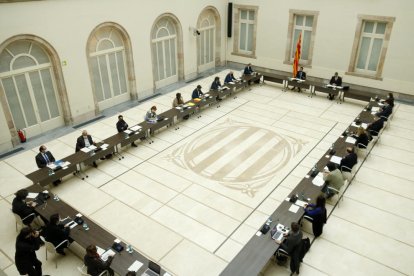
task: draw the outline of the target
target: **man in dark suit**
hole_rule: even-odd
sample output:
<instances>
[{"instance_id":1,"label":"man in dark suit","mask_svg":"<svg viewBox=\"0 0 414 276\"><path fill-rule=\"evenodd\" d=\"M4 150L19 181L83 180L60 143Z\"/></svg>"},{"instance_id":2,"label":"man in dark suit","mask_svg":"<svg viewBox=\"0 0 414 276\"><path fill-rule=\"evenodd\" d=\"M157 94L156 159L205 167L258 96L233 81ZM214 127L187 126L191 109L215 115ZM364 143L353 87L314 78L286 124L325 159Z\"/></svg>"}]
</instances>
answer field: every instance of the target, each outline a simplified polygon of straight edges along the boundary
<instances>
[{"instance_id":1,"label":"man in dark suit","mask_svg":"<svg viewBox=\"0 0 414 276\"><path fill-rule=\"evenodd\" d=\"M392 105L388 104L386 104L382 109L380 112L376 113L376 116L379 117L385 117L384 120L387 121L388 118L391 114L393 109ZM385 119L386 117L387 119Z\"/></svg>"},{"instance_id":2,"label":"man in dark suit","mask_svg":"<svg viewBox=\"0 0 414 276\"><path fill-rule=\"evenodd\" d=\"M382 128L383 128L384 124L384 120L383 118L375 117L373 122L367 127L367 131L372 135L370 136L378 136L379 133Z\"/></svg>"},{"instance_id":3,"label":"man in dark suit","mask_svg":"<svg viewBox=\"0 0 414 276\"><path fill-rule=\"evenodd\" d=\"M199 98L203 98L201 97L205 94L201 91L202 86L201 88L201 85L197 85L196 89L193 90L192 95L192 99Z\"/></svg>"},{"instance_id":4,"label":"man in dark suit","mask_svg":"<svg viewBox=\"0 0 414 276\"><path fill-rule=\"evenodd\" d=\"M55 247L58 246L56 250L56 252L62 255L66 255L64 251L64 248L68 248L69 244L74 240L69 237L70 232L70 228L61 224L59 224L60 220L60 218L59 214L54 214L50 216L49 223L46 227L43 234L41 235L45 236L46 241L51 242ZM67 240L67 242L63 241Z\"/></svg>"},{"instance_id":5,"label":"man in dark suit","mask_svg":"<svg viewBox=\"0 0 414 276\"><path fill-rule=\"evenodd\" d=\"M222 89L222 85L221 84L220 79L217 75L211 85L210 90L213 90L218 91ZM217 101L221 101L222 100L219 96L218 94L216 98Z\"/></svg>"},{"instance_id":6,"label":"man in dark suit","mask_svg":"<svg viewBox=\"0 0 414 276\"><path fill-rule=\"evenodd\" d=\"M39 276L43 275L42 272L42 262L37 259L36 252L40 247L42 243L39 236L39 232L34 230L29 227L23 227L16 239L16 243L15 246L16 250L15 255L15 264L18 271L20 275Z\"/></svg>"},{"instance_id":7,"label":"man in dark suit","mask_svg":"<svg viewBox=\"0 0 414 276\"><path fill-rule=\"evenodd\" d=\"M357 155L354 151L354 149L353 147L349 147L345 150L347 151L347 155L343 158L342 159L340 163L340 167L342 172L351 172L352 169L355 164L357 164ZM346 166L348 168L345 168ZM343 167L344 165L345 167Z\"/></svg>"},{"instance_id":8,"label":"man in dark suit","mask_svg":"<svg viewBox=\"0 0 414 276\"><path fill-rule=\"evenodd\" d=\"M342 86L342 79L338 74L338 72L335 72L334 76L331 77L329 84L335 86ZM329 93L328 98L329 100L333 100L334 98L335 97L333 93Z\"/></svg>"},{"instance_id":9,"label":"man in dark suit","mask_svg":"<svg viewBox=\"0 0 414 276\"><path fill-rule=\"evenodd\" d=\"M249 63L249 65L248 63L244 69L244 73L245 75L249 75L253 74L254 71L251 66L251 63Z\"/></svg>"},{"instance_id":10,"label":"man in dark suit","mask_svg":"<svg viewBox=\"0 0 414 276\"><path fill-rule=\"evenodd\" d=\"M306 80L306 74L303 70L303 67L300 67L300 68L295 77L296 77L297 80ZM298 92L301 92L301 88L299 86L298 88ZM295 86L294 86L290 89L293 90L297 87Z\"/></svg>"},{"instance_id":11,"label":"man in dark suit","mask_svg":"<svg viewBox=\"0 0 414 276\"><path fill-rule=\"evenodd\" d=\"M227 83L238 81L237 80L234 76L233 71L230 71L226 76L224 81L225 85Z\"/></svg>"},{"instance_id":12,"label":"man in dark suit","mask_svg":"<svg viewBox=\"0 0 414 276\"><path fill-rule=\"evenodd\" d=\"M39 148L39 152L36 156L35 158L38 168L43 168L47 166L49 164L55 162L55 159L51 152L47 150L46 146L42 145ZM52 183L56 186L61 183L61 180L57 180Z\"/></svg>"},{"instance_id":13,"label":"man in dark suit","mask_svg":"<svg viewBox=\"0 0 414 276\"><path fill-rule=\"evenodd\" d=\"M76 152L80 151L82 148L97 144L92 140L91 134L90 136L86 130L83 130L81 136L77 138L76 148ZM93 165L96 169L97 167L97 165L95 161L94 160Z\"/></svg>"},{"instance_id":14,"label":"man in dark suit","mask_svg":"<svg viewBox=\"0 0 414 276\"><path fill-rule=\"evenodd\" d=\"M128 124L123 120L123 116L121 115L119 115L118 118L118 122L116 124L117 129L119 133L124 131L128 129ZM132 147L137 147L137 146L133 141L131 144Z\"/></svg>"}]
</instances>

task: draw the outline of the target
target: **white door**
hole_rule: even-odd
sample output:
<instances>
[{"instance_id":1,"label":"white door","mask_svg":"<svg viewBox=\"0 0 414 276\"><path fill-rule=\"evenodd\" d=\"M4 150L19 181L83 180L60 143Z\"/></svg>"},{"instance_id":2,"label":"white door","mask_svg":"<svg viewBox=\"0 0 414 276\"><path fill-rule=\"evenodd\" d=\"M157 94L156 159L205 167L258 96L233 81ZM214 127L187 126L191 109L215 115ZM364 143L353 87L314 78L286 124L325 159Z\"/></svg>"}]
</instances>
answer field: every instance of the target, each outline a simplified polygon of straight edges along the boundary
<instances>
[{"instance_id":1,"label":"white door","mask_svg":"<svg viewBox=\"0 0 414 276\"><path fill-rule=\"evenodd\" d=\"M212 68L215 67L215 28L214 26L206 28L200 30L199 41L199 51L198 49L199 56L198 61L199 59L199 65L198 69L200 73L201 72Z\"/></svg>"}]
</instances>

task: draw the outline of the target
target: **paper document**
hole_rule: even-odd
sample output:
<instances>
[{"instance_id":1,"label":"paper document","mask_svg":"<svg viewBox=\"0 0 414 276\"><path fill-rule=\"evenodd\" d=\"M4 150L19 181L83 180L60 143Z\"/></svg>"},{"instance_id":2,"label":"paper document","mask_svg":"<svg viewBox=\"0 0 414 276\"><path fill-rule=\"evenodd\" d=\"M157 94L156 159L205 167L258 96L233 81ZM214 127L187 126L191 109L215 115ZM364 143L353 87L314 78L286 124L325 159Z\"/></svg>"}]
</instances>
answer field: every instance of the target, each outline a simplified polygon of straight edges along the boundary
<instances>
[{"instance_id":1,"label":"paper document","mask_svg":"<svg viewBox=\"0 0 414 276\"><path fill-rule=\"evenodd\" d=\"M356 140L355 138L351 137L347 137L345 141L347 143L355 144Z\"/></svg>"},{"instance_id":2,"label":"paper document","mask_svg":"<svg viewBox=\"0 0 414 276\"><path fill-rule=\"evenodd\" d=\"M336 157L335 155L331 157L330 161L339 165L342 159L341 157L337 156Z\"/></svg>"},{"instance_id":3,"label":"paper document","mask_svg":"<svg viewBox=\"0 0 414 276\"><path fill-rule=\"evenodd\" d=\"M373 112L377 112L381 109L378 107L372 107L371 110Z\"/></svg>"},{"instance_id":4,"label":"paper document","mask_svg":"<svg viewBox=\"0 0 414 276\"><path fill-rule=\"evenodd\" d=\"M97 252L100 256L105 253L105 250L104 249L99 247L100 246L96 246L97 250Z\"/></svg>"},{"instance_id":5,"label":"paper document","mask_svg":"<svg viewBox=\"0 0 414 276\"><path fill-rule=\"evenodd\" d=\"M67 225L69 226L67 227L71 227L69 228L71 229L75 228L78 224L74 221L73 221Z\"/></svg>"},{"instance_id":6,"label":"paper document","mask_svg":"<svg viewBox=\"0 0 414 276\"><path fill-rule=\"evenodd\" d=\"M132 271L137 272L142 266L144 264L136 260L128 269L128 271Z\"/></svg>"},{"instance_id":7,"label":"paper document","mask_svg":"<svg viewBox=\"0 0 414 276\"><path fill-rule=\"evenodd\" d=\"M27 198L33 199L37 197L39 193L35 193L29 192L27 196Z\"/></svg>"},{"instance_id":8,"label":"paper document","mask_svg":"<svg viewBox=\"0 0 414 276\"><path fill-rule=\"evenodd\" d=\"M260 232L259 230L257 233L256 231L256 236L259 236L259 238L262 234L261 230Z\"/></svg>"},{"instance_id":9,"label":"paper document","mask_svg":"<svg viewBox=\"0 0 414 276\"><path fill-rule=\"evenodd\" d=\"M322 185L326 182L323 179L323 175L322 173L318 173L318 174L312 181L313 184L319 187L322 186L324 186Z\"/></svg>"},{"instance_id":10,"label":"paper document","mask_svg":"<svg viewBox=\"0 0 414 276\"><path fill-rule=\"evenodd\" d=\"M294 204L296 205L304 208L307 203L307 202L300 200L299 201L298 198Z\"/></svg>"},{"instance_id":11,"label":"paper document","mask_svg":"<svg viewBox=\"0 0 414 276\"><path fill-rule=\"evenodd\" d=\"M105 144L107 143L104 144L100 146L102 149L106 149L109 145L110 144Z\"/></svg>"},{"instance_id":12,"label":"paper document","mask_svg":"<svg viewBox=\"0 0 414 276\"><path fill-rule=\"evenodd\" d=\"M292 204L289 209L290 212L297 213L297 211L298 211L300 207L296 205Z\"/></svg>"},{"instance_id":13,"label":"paper document","mask_svg":"<svg viewBox=\"0 0 414 276\"><path fill-rule=\"evenodd\" d=\"M141 130L142 127L138 125L134 126L129 129L133 131L137 131Z\"/></svg>"},{"instance_id":14,"label":"paper document","mask_svg":"<svg viewBox=\"0 0 414 276\"><path fill-rule=\"evenodd\" d=\"M101 256L101 259L105 262L107 261L109 257L114 256L116 254L112 249L108 249L108 250L104 252Z\"/></svg>"},{"instance_id":15,"label":"paper document","mask_svg":"<svg viewBox=\"0 0 414 276\"><path fill-rule=\"evenodd\" d=\"M58 166L54 163L51 163L46 166L51 169L52 169L52 170L56 168Z\"/></svg>"},{"instance_id":16,"label":"paper document","mask_svg":"<svg viewBox=\"0 0 414 276\"><path fill-rule=\"evenodd\" d=\"M80 150L86 153L90 152L92 150L86 147L85 147Z\"/></svg>"},{"instance_id":17,"label":"paper document","mask_svg":"<svg viewBox=\"0 0 414 276\"><path fill-rule=\"evenodd\" d=\"M128 135L132 133L132 131L128 129L124 131L124 133L128 134Z\"/></svg>"},{"instance_id":18,"label":"paper document","mask_svg":"<svg viewBox=\"0 0 414 276\"><path fill-rule=\"evenodd\" d=\"M362 128L367 129L368 125L367 123L362 123L361 126Z\"/></svg>"},{"instance_id":19,"label":"paper document","mask_svg":"<svg viewBox=\"0 0 414 276\"><path fill-rule=\"evenodd\" d=\"M94 145L92 145L88 147L90 150L94 150L98 148Z\"/></svg>"},{"instance_id":20,"label":"paper document","mask_svg":"<svg viewBox=\"0 0 414 276\"><path fill-rule=\"evenodd\" d=\"M234 84L234 82L227 82L230 84Z\"/></svg>"},{"instance_id":21,"label":"paper document","mask_svg":"<svg viewBox=\"0 0 414 276\"><path fill-rule=\"evenodd\" d=\"M360 126L358 125L354 122L352 122L351 126L359 128L358 127Z\"/></svg>"}]
</instances>

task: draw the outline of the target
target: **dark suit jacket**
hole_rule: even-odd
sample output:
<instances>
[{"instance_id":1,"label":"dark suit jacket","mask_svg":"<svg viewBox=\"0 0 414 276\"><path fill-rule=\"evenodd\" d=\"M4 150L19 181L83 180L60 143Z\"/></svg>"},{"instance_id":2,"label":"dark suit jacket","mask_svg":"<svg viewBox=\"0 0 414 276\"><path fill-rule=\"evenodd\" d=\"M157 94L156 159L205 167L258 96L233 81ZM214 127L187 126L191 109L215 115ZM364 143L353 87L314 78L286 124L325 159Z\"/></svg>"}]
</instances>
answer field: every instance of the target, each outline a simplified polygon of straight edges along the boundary
<instances>
[{"instance_id":1,"label":"dark suit jacket","mask_svg":"<svg viewBox=\"0 0 414 276\"><path fill-rule=\"evenodd\" d=\"M369 131L372 136L377 136L379 132L383 127L384 123L384 120L382 119L378 119L378 120L374 122L369 126L368 126L367 130Z\"/></svg>"},{"instance_id":2,"label":"dark suit jacket","mask_svg":"<svg viewBox=\"0 0 414 276\"><path fill-rule=\"evenodd\" d=\"M116 125L118 132L122 132L128 129L128 124L123 120L119 121L118 119L118 123L117 121Z\"/></svg>"},{"instance_id":3,"label":"dark suit jacket","mask_svg":"<svg viewBox=\"0 0 414 276\"><path fill-rule=\"evenodd\" d=\"M340 169L343 166L345 166L351 169L352 169L355 164L357 164L357 154L355 153L350 153L344 157L341 161L340 164ZM345 168L343 168L342 171L349 172L351 172L352 171Z\"/></svg>"},{"instance_id":4,"label":"dark suit jacket","mask_svg":"<svg viewBox=\"0 0 414 276\"><path fill-rule=\"evenodd\" d=\"M39 262L36 256L36 252L34 252L40 248L40 238L31 238L27 239L18 236L16 242L15 263L17 268L21 275L26 275L31 270L33 266Z\"/></svg>"},{"instance_id":5,"label":"dark suit jacket","mask_svg":"<svg viewBox=\"0 0 414 276\"><path fill-rule=\"evenodd\" d=\"M192 98L193 99L202 97L200 96L204 94L203 93L201 90L198 90L197 87L194 91L193 89Z\"/></svg>"},{"instance_id":6,"label":"dark suit jacket","mask_svg":"<svg viewBox=\"0 0 414 276\"><path fill-rule=\"evenodd\" d=\"M301 242L303 234L300 230L299 231L296 235L291 232L287 238L280 244L280 248L281 248L290 254L291 254L297 245Z\"/></svg>"},{"instance_id":7,"label":"dark suit jacket","mask_svg":"<svg viewBox=\"0 0 414 276\"><path fill-rule=\"evenodd\" d=\"M83 136L81 136L77 138L76 148L76 152L81 151L79 150L85 147L85 142ZM87 135L87 137L89 141L90 145L93 145L94 143L91 136L89 135Z\"/></svg>"},{"instance_id":8,"label":"dark suit jacket","mask_svg":"<svg viewBox=\"0 0 414 276\"><path fill-rule=\"evenodd\" d=\"M335 84L337 86L341 86L342 84L342 79L339 75L338 78L339 79L335 80L335 76L332 76L332 77L329 83L332 85Z\"/></svg>"},{"instance_id":9,"label":"dark suit jacket","mask_svg":"<svg viewBox=\"0 0 414 276\"><path fill-rule=\"evenodd\" d=\"M56 246L60 244L64 240L68 239L69 235L69 228L65 229L62 225L54 225L49 223L46 227L44 235L47 241L51 242L52 243Z\"/></svg>"},{"instance_id":10,"label":"dark suit jacket","mask_svg":"<svg viewBox=\"0 0 414 276\"><path fill-rule=\"evenodd\" d=\"M214 90L218 90L221 86L221 85L220 81L213 81L212 85L211 83L211 88L209 89Z\"/></svg>"},{"instance_id":11,"label":"dark suit jacket","mask_svg":"<svg viewBox=\"0 0 414 276\"><path fill-rule=\"evenodd\" d=\"M227 83L235 81L236 79L233 74L229 74L231 73L227 74L225 78L224 83Z\"/></svg>"},{"instance_id":12,"label":"dark suit jacket","mask_svg":"<svg viewBox=\"0 0 414 276\"><path fill-rule=\"evenodd\" d=\"M393 108L391 105L388 105L384 107L382 111L377 113L376 115L379 117L383 116L387 118L391 115Z\"/></svg>"},{"instance_id":13,"label":"dark suit jacket","mask_svg":"<svg viewBox=\"0 0 414 276\"><path fill-rule=\"evenodd\" d=\"M363 134L358 137L356 137L357 141L356 142L356 146L358 146L358 144L363 144L364 146L368 146L369 140L369 138L367 134Z\"/></svg>"},{"instance_id":14,"label":"dark suit jacket","mask_svg":"<svg viewBox=\"0 0 414 276\"><path fill-rule=\"evenodd\" d=\"M306 73L303 71L298 71L296 75L296 77L297 79L306 80Z\"/></svg>"},{"instance_id":15,"label":"dark suit jacket","mask_svg":"<svg viewBox=\"0 0 414 276\"><path fill-rule=\"evenodd\" d=\"M249 75L253 73L254 72L252 68L250 67L252 66L246 66L244 69L244 73L245 75Z\"/></svg>"},{"instance_id":16,"label":"dark suit jacket","mask_svg":"<svg viewBox=\"0 0 414 276\"><path fill-rule=\"evenodd\" d=\"M35 158L38 168L43 168L47 166L47 162L43 155L39 152L36 156ZM49 160L49 162L55 162L55 158L54 157L50 151L46 151L48 152L45 152Z\"/></svg>"},{"instance_id":17,"label":"dark suit jacket","mask_svg":"<svg viewBox=\"0 0 414 276\"><path fill-rule=\"evenodd\" d=\"M28 206L25 202L17 198L14 198L12 204L12 212L20 216L22 219L33 213L35 213L34 212L33 208ZM35 216L30 216L30 217L23 221L23 222L25 225L29 225L33 220Z\"/></svg>"},{"instance_id":18,"label":"dark suit jacket","mask_svg":"<svg viewBox=\"0 0 414 276\"><path fill-rule=\"evenodd\" d=\"M87 268L87 273L91 275L92 276L97 276L105 270L109 268L112 261L112 258L107 258L109 259L105 262L102 261L98 256L94 257L87 255L85 255L84 258L84 263Z\"/></svg>"}]
</instances>

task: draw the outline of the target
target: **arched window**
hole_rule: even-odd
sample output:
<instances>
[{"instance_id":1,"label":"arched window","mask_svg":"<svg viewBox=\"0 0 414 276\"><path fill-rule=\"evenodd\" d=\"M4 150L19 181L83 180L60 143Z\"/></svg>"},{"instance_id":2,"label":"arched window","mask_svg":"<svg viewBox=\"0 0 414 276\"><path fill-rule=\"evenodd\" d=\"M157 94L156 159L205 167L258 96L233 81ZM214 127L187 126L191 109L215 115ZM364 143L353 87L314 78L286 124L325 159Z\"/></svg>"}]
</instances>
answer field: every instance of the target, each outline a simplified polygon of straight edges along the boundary
<instances>
[{"instance_id":1,"label":"arched window","mask_svg":"<svg viewBox=\"0 0 414 276\"><path fill-rule=\"evenodd\" d=\"M114 105L118 103L129 99L129 89L127 81L127 69L125 48L125 44L122 35L118 29L112 26L103 26L94 31L91 36L89 42L89 52L90 70L92 75L95 97L99 107L103 109Z\"/></svg>"},{"instance_id":2,"label":"arched window","mask_svg":"<svg viewBox=\"0 0 414 276\"><path fill-rule=\"evenodd\" d=\"M157 21L152 31L152 50L156 89L157 88L179 81L178 80L177 41L177 32L176 27L172 19L168 17L163 17Z\"/></svg>"},{"instance_id":3,"label":"arched window","mask_svg":"<svg viewBox=\"0 0 414 276\"><path fill-rule=\"evenodd\" d=\"M60 101L57 96L54 75L50 58L41 46L35 42L24 40L17 40L6 46L0 54L0 82L6 97L8 106L16 129L26 129L28 136L36 135L48 130L64 124L61 112Z\"/></svg>"}]
</instances>

